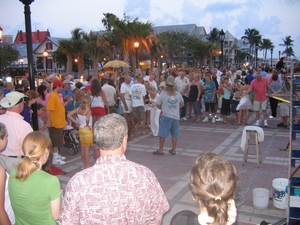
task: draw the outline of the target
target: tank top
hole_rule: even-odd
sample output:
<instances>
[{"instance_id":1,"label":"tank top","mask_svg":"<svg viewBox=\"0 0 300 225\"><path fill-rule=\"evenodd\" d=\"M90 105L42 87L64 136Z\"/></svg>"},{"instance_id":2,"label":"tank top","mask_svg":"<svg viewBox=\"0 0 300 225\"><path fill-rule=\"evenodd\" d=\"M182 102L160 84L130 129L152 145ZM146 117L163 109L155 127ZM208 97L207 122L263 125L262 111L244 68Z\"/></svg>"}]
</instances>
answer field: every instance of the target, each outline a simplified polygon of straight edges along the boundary
<instances>
[{"instance_id":1,"label":"tank top","mask_svg":"<svg viewBox=\"0 0 300 225\"><path fill-rule=\"evenodd\" d=\"M198 90L197 85L192 85L190 86L189 101L194 102L196 102L198 94Z\"/></svg>"},{"instance_id":2,"label":"tank top","mask_svg":"<svg viewBox=\"0 0 300 225\"><path fill-rule=\"evenodd\" d=\"M87 113L89 109L86 110L84 114L85 115L82 115L78 114L78 107L77 109L77 120L80 124L80 126L78 127L82 128L86 126L86 113ZM89 122L89 126L92 127L92 116L90 116Z\"/></svg>"},{"instance_id":3,"label":"tank top","mask_svg":"<svg viewBox=\"0 0 300 225\"><path fill-rule=\"evenodd\" d=\"M91 99L91 108L98 107L104 108L105 107L104 104L103 100L101 96L92 96L90 97Z\"/></svg>"}]
</instances>

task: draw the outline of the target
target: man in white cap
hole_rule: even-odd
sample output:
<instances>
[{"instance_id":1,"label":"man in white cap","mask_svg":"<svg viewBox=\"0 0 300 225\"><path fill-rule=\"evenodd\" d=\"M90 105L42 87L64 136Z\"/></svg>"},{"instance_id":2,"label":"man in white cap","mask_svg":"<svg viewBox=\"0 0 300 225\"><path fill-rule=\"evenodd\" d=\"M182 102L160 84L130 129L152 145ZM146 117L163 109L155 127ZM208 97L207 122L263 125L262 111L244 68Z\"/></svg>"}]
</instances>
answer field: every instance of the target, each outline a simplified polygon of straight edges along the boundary
<instances>
[{"instance_id":1,"label":"man in white cap","mask_svg":"<svg viewBox=\"0 0 300 225\"><path fill-rule=\"evenodd\" d=\"M6 113L0 116L0 122L6 126L8 138L8 142L5 150L0 153L0 163L5 169L9 173L18 163L24 156L22 149L22 144L23 140L27 134L33 131L33 130L29 123L23 120L23 117L19 114L23 111L24 105L24 100L27 96L19 92L14 91L7 94L0 102L0 104L2 107L7 109Z\"/></svg>"}]
</instances>

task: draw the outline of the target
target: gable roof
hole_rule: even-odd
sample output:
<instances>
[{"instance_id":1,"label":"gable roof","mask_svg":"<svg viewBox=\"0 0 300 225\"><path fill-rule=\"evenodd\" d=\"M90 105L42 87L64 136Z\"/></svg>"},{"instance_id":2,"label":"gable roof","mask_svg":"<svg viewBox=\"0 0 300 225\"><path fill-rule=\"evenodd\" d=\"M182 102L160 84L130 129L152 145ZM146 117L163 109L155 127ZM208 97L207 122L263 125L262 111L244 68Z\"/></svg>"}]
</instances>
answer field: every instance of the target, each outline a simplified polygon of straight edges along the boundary
<instances>
[{"instance_id":1,"label":"gable roof","mask_svg":"<svg viewBox=\"0 0 300 225\"><path fill-rule=\"evenodd\" d=\"M192 33L197 26L195 25L197 24L187 24L185 25L175 25L159 26L154 26L153 29L155 34L157 35L163 32L171 31L184 32L189 33L187 34L192 35Z\"/></svg>"},{"instance_id":2,"label":"gable roof","mask_svg":"<svg viewBox=\"0 0 300 225\"><path fill-rule=\"evenodd\" d=\"M46 39L46 37L50 37L50 33L49 30L45 31L41 31L37 30L36 32L32 32L31 39L32 37L32 43L40 43ZM27 42L26 37L26 32L23 32L21 29L17 34L15 39L14 44L20 44L25 43Z\"/></svg>"}]
</instances>

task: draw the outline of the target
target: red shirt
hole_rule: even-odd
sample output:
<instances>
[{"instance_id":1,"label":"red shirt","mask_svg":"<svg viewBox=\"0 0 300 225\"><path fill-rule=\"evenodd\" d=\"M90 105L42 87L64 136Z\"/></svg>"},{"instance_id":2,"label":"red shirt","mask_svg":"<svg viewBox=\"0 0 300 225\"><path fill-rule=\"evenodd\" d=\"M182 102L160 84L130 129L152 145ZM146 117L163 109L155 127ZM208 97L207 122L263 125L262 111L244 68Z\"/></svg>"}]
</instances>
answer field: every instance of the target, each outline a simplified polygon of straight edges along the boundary
<instances>
[{"instance_id":1,"label":"red shirt","mask_svg":"<svg viewBox=\"0 0 300 225\"><path fill-rule=\"evenodd\" d=\"M254 95L254 101L261 101L261 102L266 100L267 98L268 87L269 88L268 82L265 78L261 78L261 80L257 80L256 78L251 82L250 87L253 91Z\"/></svg>"}]
</instances>

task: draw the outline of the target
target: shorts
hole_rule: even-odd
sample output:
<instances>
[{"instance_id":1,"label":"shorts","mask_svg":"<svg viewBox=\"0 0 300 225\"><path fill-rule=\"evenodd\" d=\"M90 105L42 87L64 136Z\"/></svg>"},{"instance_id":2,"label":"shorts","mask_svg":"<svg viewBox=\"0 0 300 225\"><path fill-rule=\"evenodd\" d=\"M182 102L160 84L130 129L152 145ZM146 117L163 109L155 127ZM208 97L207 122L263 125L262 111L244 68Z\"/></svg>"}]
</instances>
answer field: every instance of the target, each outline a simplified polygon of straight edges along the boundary
<instances>
[{"instance_id":1,"label":"shorts","mask_svg":"<svg viewBox=\"0 0 300 225\"><path fill-rule=\"evenodd\" d=\"M132 117L134 118L138 118L145 119L145 107L143 106L140 106L136 107L132 107Z\"/></svg>"},{"instance_id":2,"label":"shorts","mask_svg":"<svg viewBox=\"0 0 300 225\"><path fill-rule=\"evenodd\" d=\"M92 116L105 116L106 115L106 111L105 108L99 107L93 107L92 109L91 107Z\"/></svg>"},{"instance_id":3,"label":"shorts","mask_svg":"<svg viewBox=\"0 0 300 225\"><path fill-rule=\"evenodd\" d=\"M63 128L58 128L50 127L48 128L49 132L49 136L51 140L52 144L52 147L56 147L59 148L63 147Z\"/></svg>"},{"instance_id":4,"label":"shorts","mask_svg":"<svg viewBox=\"0 0 300 225\"><path fill-rule=\"evenodd\" d=\"M239 103L240 102L236 100L232 100L232 113L235 113L239 111L235 109L237 108L237 107Z\"/></svg>"},{"instance_id":5,"label":"shorts","mask_svg":"<svg viewBox=\"0 0 300 225\"><path fill-rule=\"evenodd\" d=\"M253 111L260 111L260 109L265 110L266 110L267 106L267 99L263 101L255 101L254 99L253 106Z\"/></svg>"},{"instance_id":6,"label":"shorts","mask_svg":"<svg viewBox=\"0 0 300 225\"><path fill-rule=\"evenodd\" d=\"M83 128L79 128L79 132L78 132L80 139L81 146L85 147L88 146L86 147L92 146L93 142L93 134L92 129L91 129L87 127L81 127Z\"/></svg>"},{"instance_id":7,"label":"shorts","mask_svg":"<svg viewBox=\"0 0 300 225\"><path fill-rule=\"evenodd\" d=\"M130 100L125 100L128 108L128 109L126 112L124 105L122 101L121 100L121 104L123 108L123 113L131 113L132 111L132 101Z\"/></svg>"},{"instance_id":8,"label":"shorts","mask_svg":"<svg viewBox=\"0 0 300 225\"><path fill-rule=\"evenodd\" d=\"M280 105L280 115L283 117L289 116L289 105L286 103L281 102Z\"/></svg>"},{"instance_id":9,"label":"shorts","mask_svg":"<svg viewBox=\"0 0 300 225\"><path fill-rule=\"evenodd\" d=\"M160 120L159 127L158 136L161 137L167 138L169 133L171 133L172 138L179 138L180 136L180 124L179 126L180 120L170 118L163 116L162 116Z\"/></svg>"}]
</instances>

